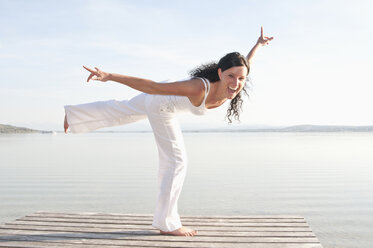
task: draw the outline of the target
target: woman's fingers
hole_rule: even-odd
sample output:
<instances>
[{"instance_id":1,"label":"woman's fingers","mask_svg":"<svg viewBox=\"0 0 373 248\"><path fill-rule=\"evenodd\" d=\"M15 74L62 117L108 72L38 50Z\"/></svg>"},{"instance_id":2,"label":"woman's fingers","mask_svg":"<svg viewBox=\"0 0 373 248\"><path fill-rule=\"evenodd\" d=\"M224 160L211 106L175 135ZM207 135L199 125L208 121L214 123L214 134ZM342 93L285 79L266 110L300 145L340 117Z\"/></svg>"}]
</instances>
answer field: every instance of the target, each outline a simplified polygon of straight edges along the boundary
<instances>
[{"instance_id":1,"label":"woman's fingers","mask_svg":"<svg viewBox=\"0 0 373 248\"><path fill-rule=\"evenodd\" d=\"M90 75L87 80L87 82L92 79L93 80L101 80L102 79L101 75L97 74L92 74L94 73L90 74Z\"/></svg>"},{"instance_id":2,"label":"woman's fingers","mask_svg":"<svg viewBox=\"0 0 373 248\"><path fill-rule=\"evenodd\" d=\"M95 66L96 71L93 70L85 66L83 66L87 71L91 72L91 73L87 79L87 82L92 79L93 80L99 80L99 75L100 77L99 72L100 72L98 68L96 67Z\"/></svg>"},{"instance_id":3,"label":"woman's fingers","mask_svg":"<svg viewBox=\"0 0 373 248\"><path fill-rule=\"evenodd\" d=\"M95 71L85 66L82 67L84 68L88 71L91 72L88 78L87 77L87 82L89 82L89 79L90 81L95 74Z\"/></svg>"},{"instance_id":4,"label":"woman's fingers","mask_svg":"<svg viewBox=\"0 0 373 248\"><path fill-rule=\"evenodd\" d=\"M264 36L263 27L261 27L261 35L259 39L260 39L262 43L269 44L269 41L273 40L274 37L272 37Z\"/></svg>"},{"instance_id":5,"label":"woman's fingers","mask_svg":"<svg viewBox=\"0 0 373 248\"><path fill-rule=\"evenodd\" d=\"M261 25L261 37L263 40L263 27Z\"/></svg>"},{"instance_id":6,"label":"woman's fingers","mask_svg":"<svg viewBox=\"0 0 373 248\"><path fill-rule=\"evenodd\" d=\"M89 72L94 73L95 71L85 66L82 67L84 68L89 71Z\"/></svg>"},{"instance_id":7,"label":"woman's fingers","mask_svg":"<svg viewBox=\"0 0 373 248\"><path fill-rule=\"evenodd\" d=\"M95 74L91 73L88 78L87 81L88 83L91 78L92 80L92 78L94 75Z\"/></svg>"},{"instance_id":8,"label":"woman's fingers","mask_svg":"<svg viewBox=\"0 0 373 248\"><path fill-rule=\"evenodd\" d=\"M96 80L101 81L103 78L103 72L101 71L96 67L95 68L94 66L95 70L93 70L85 66L83 66L86 70L90 72L90 74L88 78L87 77L87 82L89 82L89 80Z\"/></svg>"}]
</instances>

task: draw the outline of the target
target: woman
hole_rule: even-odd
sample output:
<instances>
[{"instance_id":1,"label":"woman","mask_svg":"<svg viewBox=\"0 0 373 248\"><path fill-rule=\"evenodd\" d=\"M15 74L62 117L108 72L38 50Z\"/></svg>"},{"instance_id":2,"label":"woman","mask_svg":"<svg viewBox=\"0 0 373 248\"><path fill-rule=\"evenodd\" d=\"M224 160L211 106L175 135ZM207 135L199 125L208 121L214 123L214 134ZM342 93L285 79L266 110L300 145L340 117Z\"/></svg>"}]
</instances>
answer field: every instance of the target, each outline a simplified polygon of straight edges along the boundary
<instances>
[{"instance_id":1,"label":"woman","mask_svg":"<svg viewBox=\"0 0 373 248\"><path fill-rule=\"evenodd\" d=\"M187 164L187 160L182 133L176 119L176 113L186 111L199 115L204 114L207 110L221 106L227 99L231 100L227 116L230 122L232 116L239 119L239 109L242 103L240 91L244 88L249 69L249 65L258 47L268 44L273 38L263 36L263 29L261 29L261 35L255 45L246 58L238 53L231 53L221 58L218 64L214 63L202 66L193 71L191 79L184 81L164 83L157 83L150 80L101 71L97 67L95 71L87 67L83 67L90 72L87 82L92 79L104 82L111 80L125 85L140 91L143 93L129 100L118 101L114 100L76 105L65 105L65 113L64 128L66 134L69 127L72 133L87 132L100 128L121 125L147 118L151 124L159 152L158 191L158 196L152 226L160 230L160 234L167 234L179 236L194 236L198 231L182 226L177 208L177 203L184 181Z\"/></svg>"}]
</instances>

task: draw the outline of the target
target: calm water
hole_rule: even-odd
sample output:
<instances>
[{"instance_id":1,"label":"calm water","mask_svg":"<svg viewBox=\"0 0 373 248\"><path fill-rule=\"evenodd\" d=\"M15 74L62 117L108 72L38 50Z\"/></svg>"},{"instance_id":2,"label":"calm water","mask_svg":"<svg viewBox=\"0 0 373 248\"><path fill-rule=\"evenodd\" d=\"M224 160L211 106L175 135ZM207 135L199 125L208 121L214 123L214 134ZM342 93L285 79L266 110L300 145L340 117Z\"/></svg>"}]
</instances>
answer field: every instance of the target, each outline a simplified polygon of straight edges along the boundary
<instances>
[{"instance_id":1,"label":"calm water","mask_svg":"<svg viewBox=\"0 0 373 248\"><path fill-rule=\"evenodd\" d=\"M326 248L337 247L350 247L369 248L373 246L373 133L191 133L184 133L189 159L189 165L186 179L179 203L179 214L220 215L287 214L304 216L322 243ZM90 133L92 134L66 135L62 134L52 135L0 135L0 224L4 223L37 211L125 213L152 213L155 207L158 163L156 146L151 133Z\"/></svg>"}]
</instances>

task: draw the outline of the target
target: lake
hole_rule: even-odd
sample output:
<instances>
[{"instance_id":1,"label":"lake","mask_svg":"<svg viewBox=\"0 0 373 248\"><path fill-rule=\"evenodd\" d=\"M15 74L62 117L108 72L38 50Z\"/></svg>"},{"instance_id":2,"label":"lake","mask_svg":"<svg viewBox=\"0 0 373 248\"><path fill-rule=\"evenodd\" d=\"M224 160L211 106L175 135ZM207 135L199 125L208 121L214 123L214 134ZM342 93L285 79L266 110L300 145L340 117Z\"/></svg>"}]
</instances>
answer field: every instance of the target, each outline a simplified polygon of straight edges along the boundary
<instances>
[{"instance_id":1,"label":"lake","mask_svg":"<svg viewBox=\"0 0 373 248\"><path fill-rule=\"evenodd\" d=\"M303 215L325 248L338 247L350 247L369 248L373 246L373 133L321 133L224 132L220 133L184 133L185 140L189 161L187 175L179 202L179 215L275 215ZM108 133L68 134L36 134L0 135L0 225L36 211L69 212L135 213L153 213L155 207L158 163L158 154L152 133Z\"/></svg>"}]
</instances>

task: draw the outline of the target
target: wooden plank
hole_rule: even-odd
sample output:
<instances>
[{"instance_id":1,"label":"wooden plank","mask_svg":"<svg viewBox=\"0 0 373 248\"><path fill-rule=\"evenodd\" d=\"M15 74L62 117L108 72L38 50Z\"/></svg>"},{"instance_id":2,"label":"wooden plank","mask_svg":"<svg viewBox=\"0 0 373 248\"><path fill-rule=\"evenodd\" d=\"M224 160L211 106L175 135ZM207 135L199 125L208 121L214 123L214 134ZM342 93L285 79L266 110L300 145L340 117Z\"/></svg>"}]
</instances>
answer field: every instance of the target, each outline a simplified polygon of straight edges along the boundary
<instances>
[{"instance_id":1,"label":"wooden plank","mask_svg":"<svg viewBox=\"0 0 373 248\"><path fill-rule=\"evenodd\" d=\"M259 222L235 223L227 223L217 220L213 222L183 221L184 226L185 225L210 226L229 227L233 226L238 227L253 227L251 226L260 227L268 226L273 227L306 227L308 226L306 222L300 222L302 223L294 222L263 222L257 221ZM114 220L98 219L84 219L84 223L107 224L123 224L140 225L149 224L149 221L125 220L120 220L112 219ZM61 218L56 218L42 217L44 218L36 217L25 217L16 220L29 221L57 222L80 223L83 221L79 218L67 218L69 219Z\"/></svg>"},{"instance_id":2,"label":"wooden plank","mask_svg":"<svg viewBox=\"0 0 373 248\"><path fill-rule=\"evenodd\" d=\"M288 239L280 239L272 238L267 240L255 239L243 242L237 241L211 241L213 240L205 241L199 241L195 240L195 237L172 237L178 239L168 240L139 240L117 239L102 237L90 238L83 236L68 237L64 236L40 235L21 233L8 235L0 234L0 243L4 240L8 241L13 240L13 241L46 242L70 244L100 245L104 246L111 245L121 246L120 245L130 246L165 247L209 247L224 248L231 245L235 247L247 247L248 244L267 244L268 248L274 243L286 245L287 244L296 244L300 247L305 244L312 244L317 245L320 243L311 241L309 242L305 242Z\"/></svg>"},{"instance_id":3,"label":"wooden plank","mask_svg":"<svg viewBox=\"0 0 373 248\"><path fill-rule=\"evenodd\" d=\"M65 237L70 237L93 238L110 238L117 239L115 238L124 239L136 239L141 235L143 240L155 240L153 239L162 240L166 239L171 240L178 239L179 237L160 235L156 232L151 232L145 233L142 231L136 235L129 234L117 232L115 233L97 233L93 232L85 233L81 231L77 232L69 233L61 231L63 232L53 232L52 236ZM224 237L218 236L214 237L214 241L225 241L230 239L233 237L235 241L250 242L260 242L257 240L263 240L263 242L273 242L272 239L279 241L290 242L288 237L266 236L254 236L250 237L242 236L232 236L224 235ZM22 229L0 229L0 233L5 234L16 234L39 235L47 235L51 234L51 231L26 230ZM293 241L298 242L315 242L315 237L297 237L291 236ZM206 241L206 237L199 235L193 238L196 241ZM208 237L207 242L212 235L205 235Z\"/></svg>"},{"instance_id":4,"label":"wooden plank","mask_svg":"<svg viewBox=\"0 0 373 248\"><path fill-rule=\"evenodd\" d=\"M80 244L54 243L52 242L40 242L32 241L34 242L14 241L0 241L0 247L3 248L12 248L10 247L19 248L21 247L28 248L78 248L76 247L83 248L103 248L103 245L88 244L90 245ZM257 244L233 245L225 246L225 248L229 247L240 248L300 248L322 248L321 244L301 244L303 245L295 244L278 244L274 243L269 245L267 244L261 244L257 243ZM105 245L104 248L121 248L125 247L136 248L143 248L150 247L159 248L163 247L156 244L149 246L140 246L130 245L126 244L125 246L121 245L122 246L114 245ZM216 247L212 244L198 247L199 248L211 248ZM176 248L180 246L166 246L170 248ZM194 248L193 244L189 245L191 246L185 246L189 248Z\"/></svg>"},{"instance_id":5,"label":"wooden plank","mask_svg":"<svg viewBox=\"0 0 373 248\"><path fill-rule=\"evenodd\" d=\"M50 242L43 242L31 241L33 242L28 241L24 242L25 241L0 241L0 247L3 248L21 248L19 247L26 248L75 248L79 247L80 248L85 248L83 247L92 248L103 248L103 246L101 245L95 245L89 244L91 245L78 244L80 245L74 244L61 243L55 242L56 243ZM122 248L125 246L109 245L105 245L105 248ZM124 247L139 248L144 248L144 246L127 246L127 245Z\"/></svg>"},{"instance_id":6,"label":"wooden plank","mask_svg":"<svg viewBox=\"0 0 373 248\"><path fill-rule=\"evenodd\" d=\"M57 234L62 233L62 234L87 233L95 235L101 235L99 234L108 235L113 235L114 237L118 235L121 237L133 237L138 238L135 236L156 236L156 238L163 239L168 236L163 235L159 235L159 232L154 230L145 231L140 229L133 231L121 231L111 232L100 229L98 230L88 230L65 228L54 229L42 228L22 228L18 227L16 228L8 227L4 228L0 227L0 233L13 233L25 231L25 232L29 231L38 234L51 233L52 231ZM199 231L195 239L199 240L201 236L202 238L215 236L219 238L215 239L216 241L223 236L226 237L240 239L245 240L242 238L253 237L265 237L285 238L289 237L300 238L316 238L312 233L306 233L286 232L282 233L278 232L277 233L269 232L238 232L234 233L230 232L226 232L222 233ZM173 236L166 239L174 238Z\"/></svg>"},{"instance_id":7,"label":"wooden plank","mask_svg":"<svg viewBox=\"0 0 373 248\"><path fill-rule=\"evenodd\" d=\"M222 222L230 223L234 223L261 222L267 222L274 223L278 222L289 223L306 223L304 218L262 218L252 218L248 217L244 218L219 218L187 217L183 217L180 219L184 222L185 221L214 222L218 220ZM52 218L75 219L92 219L96 220L96 219L100 220L104 219L105 220L128 220L147 221L152 220L152 216L139 216L141 215L133 216L123 216L101 215L76 215L68 214L70 215L62 214L55 214L49 213L47 214L37 214L27 215L26 218L38 218L36 217L45 218Z\"/></svg>"},{"instance_id":8,"label":"wooden plank","mask_svg":"<svg viewBox=\"0 0 373 248\"><path fill-rule=\"evenodd\" d=\"M60 233L45 231L15 230L0 230L0 239L8 239L10 237L14 238L14 236L28 238L39 241L52 239L53 240L82 240L94 242L98 240L104 241L119 245L128 242L162 242L169 242L192 241L195 243L216 243L319 243L317 238L309 237L304 238L302 237L244 237L214 236L212 240L211 236L205 237L201 236L187 237L187 239L180 237L154 234L150 235L131 235L115 234L103 233L99 234L95 233Z\"/></svg>"},{"instance_id":9,"label":"wooden plank","mask_svg":"<svg viewBox=\"0 0 373 248\"><path fill-rule=\"evenodd\" d=\"M136 230L140 228L144 230L154 230L155 228L151 226L151 222L148 223L148 225L129 225L107 224L83 223L54 222L24 221L15 221L7 224L17 225L38 226L58 227L59 226L73 227L88 228L100 228L105 229L107 228L119 230L125 229L126 230ZM286 232L295 232L293 231L302 232L313 232L309 227L294 227L296 228L290 227L246 227L245 230L248 231L266 231L277 232L281 231ZM212 227L207 226L203 227L198 227L198 230L206 230L224 232L228 230L224 227L218 228L220 227ZM242 231L242 227L230 227L229 230L231 232L238 232Z\"/></svg>"},{"instance_id":10,"label":"wooden plank","mask_svg":"<svg viewBox=\"0 0 373 248\"><path fill-rule=\"evenodd\" d=\"M77 232L110 233L119 233L126 235L145 235L149 233L154 233L158 234L158 230L151 230L147 231L143 229L132 230L124 229L100 228L96 228L94 227L90 228L58 226L40 226L26 225L10 224L6 224L4 227L0 226L0 233L1 229L28 230L52 231L59 232ZM223 231L224 235L226 236L241 237L239 236L256 237L272 237L270 236L279 237L316 237L311 231L305 232L287 231L279 231L275 232L271 231L235 231L237 232ZM198 230L198 236L217 236L222 235L223 232Z\"/></svg>"},{"instance_id":11,"label":"wooden plank","mask_svg":"<svg viewBox=\"0 0 373 248\"><path fill-rule=\"evenodd\" d=\"M223 215L225 216L217 215L210 215L206 216L200 215L189 215L185 216L181 216L181 219L190 217L191 218L215 219L217 218L224 219L232 219L230 218L244 219L249 218L264 219L268 218L279 219L295 218L304 219L304 217L295 215L249 215L241 216L243 215L238 216L234 215ZM87 215L108 216L128 216L141 217L145 216L152 217L154 216L151 214L131 214L109 213L98 213L94 212L66 213L50 212L38 211L33 214L34 215L39 214L46 215L51 214L56 215L54 214L67 215L80 215L82 216Z\"/></svg>"}]
</instances>

